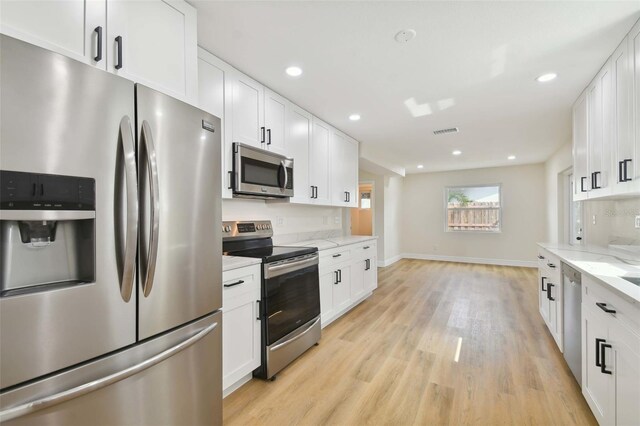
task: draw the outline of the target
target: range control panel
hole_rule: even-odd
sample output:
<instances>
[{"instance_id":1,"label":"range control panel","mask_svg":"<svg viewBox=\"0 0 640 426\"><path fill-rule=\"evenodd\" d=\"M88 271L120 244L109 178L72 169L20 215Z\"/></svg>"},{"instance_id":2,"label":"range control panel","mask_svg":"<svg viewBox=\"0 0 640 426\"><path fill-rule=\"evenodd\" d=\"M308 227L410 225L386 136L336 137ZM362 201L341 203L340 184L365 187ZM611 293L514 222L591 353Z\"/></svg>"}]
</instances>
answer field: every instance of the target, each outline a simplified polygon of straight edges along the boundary
<instances>
[{"instance_id":1,"label":"range control panel","mask_svg":"<svg viewBox=\"0 0 640 426\"><path fill-rule=\"evenodd\" d=\"M8 210L95 210L95 180L91 178L21 172L2 170L0 174L0 208Z\"/></svg>"},{"instance_id":2,"label":"range control panel","mask_svg":"<svg viewBox=\"0 0 640 426\"><path fill-rule=\"evenodd\" d=\"M267 237L271 237L273 234L272 225L270 221L224 221L222 224L222 229L223 239L227 240L236 239L243 239Z\"/></svg>"}]
</instances>

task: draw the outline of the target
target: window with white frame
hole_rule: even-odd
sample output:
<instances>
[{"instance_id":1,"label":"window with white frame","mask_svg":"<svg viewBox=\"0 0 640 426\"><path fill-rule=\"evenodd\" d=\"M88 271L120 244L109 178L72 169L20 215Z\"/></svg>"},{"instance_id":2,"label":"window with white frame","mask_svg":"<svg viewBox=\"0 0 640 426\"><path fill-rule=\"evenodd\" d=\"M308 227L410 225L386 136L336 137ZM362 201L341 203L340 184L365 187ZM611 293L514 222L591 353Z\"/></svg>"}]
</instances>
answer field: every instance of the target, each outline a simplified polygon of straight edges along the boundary
<instances>
[{"instance_id":1,"label":"window with white frame","mask_svg":"<svg viewBox=\"0 0 640 426\"><path fill-rule=\"evenodd\" d=\"M445 191L445 231L451 231L500 232L501 228L502 213L501 208L501 185L466 186L447 187Z\"/></svg>"}]
</instances>

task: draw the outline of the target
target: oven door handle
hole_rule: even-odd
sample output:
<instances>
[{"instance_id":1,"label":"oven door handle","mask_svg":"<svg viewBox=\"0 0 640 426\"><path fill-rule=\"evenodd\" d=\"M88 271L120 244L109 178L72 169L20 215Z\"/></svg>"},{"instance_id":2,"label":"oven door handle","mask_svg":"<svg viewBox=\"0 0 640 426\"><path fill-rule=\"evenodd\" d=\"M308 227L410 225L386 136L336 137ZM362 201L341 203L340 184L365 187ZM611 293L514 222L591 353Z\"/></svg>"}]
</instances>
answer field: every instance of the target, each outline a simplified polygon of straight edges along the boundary
<instances>
[{"instance_id":1,"label":"oven door handle","mask_svg":"<svg viewBox=\"0 0 640 426\"><path fill-rule=\"evenodd\" d=\"M294 337L271 348L269 348L269 351L275 351L301 338L302 337L316 326L320 320L320 316L302 332Z\"/></svg>"},{"instance_id":2,"label":"oven door handle","mask_svg":"<svg viewBox=\"0 0 640 426\"><path fill-rule=\"evenodd\" d=\"M318 265L319 262L318 257L318 253L306 258L282 264L271 266L265 265L265 279L267 279L275 277L307 267L311 266Z\"/></svg>"}]
</instances>

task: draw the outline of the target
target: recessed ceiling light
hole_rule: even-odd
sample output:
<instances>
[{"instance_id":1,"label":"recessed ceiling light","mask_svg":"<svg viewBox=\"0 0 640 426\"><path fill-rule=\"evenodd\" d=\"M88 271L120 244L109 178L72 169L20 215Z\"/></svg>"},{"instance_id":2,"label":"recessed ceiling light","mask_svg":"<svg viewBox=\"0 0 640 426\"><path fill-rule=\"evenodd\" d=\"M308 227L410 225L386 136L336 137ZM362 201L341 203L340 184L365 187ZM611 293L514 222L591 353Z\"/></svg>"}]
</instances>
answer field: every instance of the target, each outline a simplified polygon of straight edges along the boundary
<instances>
[{"instance_id":1,"label":"recessed ceiling light","mask_svg":"<svg viewBox=\"0 0 640 426\"><path fill-rule=\"evenodd\" d=\"M356 121L360 120L361 116L358 114L351 114L349 117L350 120L352 121Z\"/></svg>"},{"instance_id":2,"label":"recessed ceiling light","mask_svg":"<svg viewBox=\"0 0 640 426\"><path fill-rule=\"evenodd\" d=\"M510 155L506 158L509 160L515 160L516 158L516 156L514 155Z\"/></svg>"},{"instance_id":3,"label":"recessed ceiling light","mask_svg":"<svg viewBox=\"0 0 640 426\"><path fill-rule=\"evenodd\" d=\"M395 40L399 43L405 43L413 39L416 35L416 31L412 29L405 29L400 31L394 36Z\"/></svg>"},{"instance_id":4,"label":"recessed ceiling light","mask_svg":"<svg viewBox=\"0 0 640 426\"><path fill-rule=\"evenodd\" d=\"M421 164L417 165L418 170L419 169L422 169L424 166Z\"/></svg>"},{"instance_id":5,"label":"recessed ceiling light","mask_svg":"<svg viewBox=\"0 0 640 426\"><path fill-rule=\"evenodd\" d=\"M544 74L536 78L536 81L541 82L548 82L554 80L557 76L557 74L555 73L546 73L548 74Z\"/></svg>"},{"instance_id":6,"label":"recessed ceiling light","mask_svg":"<svg viewBox=\"0 0 640 426\"><path fill-rule=\"evenodd\" d=\"M462 153L462 151L458 150L455 150L451 153L456 156L463 154Z\"/></svg>"},{"instance_id":7,"label":"recessed ceiling light","mask_svg":"<svg viewBox=\"0 0 640 426\"><path fill-rule=\"evenodd\" d=\"M302 69L299 67L295 66L291 66L285 69L286 72L289 76L296 77L300 76L302 73Z\"/></svg>"}]
</instances>

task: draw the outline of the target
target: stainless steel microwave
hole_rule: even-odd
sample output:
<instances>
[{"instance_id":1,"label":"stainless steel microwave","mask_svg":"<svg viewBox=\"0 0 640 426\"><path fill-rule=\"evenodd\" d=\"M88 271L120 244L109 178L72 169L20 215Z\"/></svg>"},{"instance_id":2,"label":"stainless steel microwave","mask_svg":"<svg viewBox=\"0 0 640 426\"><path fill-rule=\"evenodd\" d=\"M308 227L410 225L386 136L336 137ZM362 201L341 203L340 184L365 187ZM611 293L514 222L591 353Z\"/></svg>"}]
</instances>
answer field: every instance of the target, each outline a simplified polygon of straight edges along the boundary
<instances>
[{"instance_id":1,"label":"stainless steel microwave","mask_svg":"<svg viewBox=\"0 0 640 426\"><path fill-rule=\"evenodd\" d=\"M265 150L241 143L233 143L233 157L232 184L234 197L265 198L287 198L293 196L293 169L294 163L293 159Z\"/></svg>"}]
</instances>

